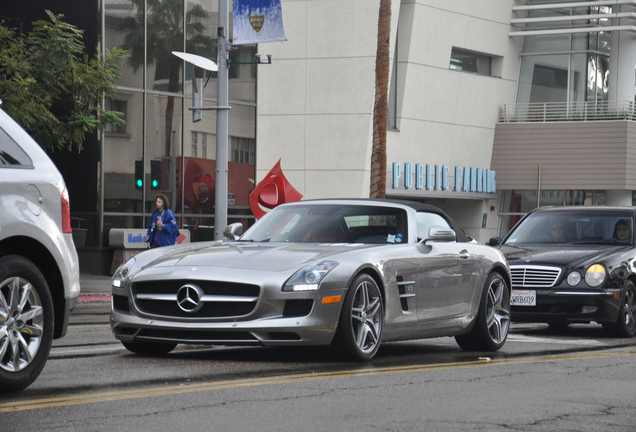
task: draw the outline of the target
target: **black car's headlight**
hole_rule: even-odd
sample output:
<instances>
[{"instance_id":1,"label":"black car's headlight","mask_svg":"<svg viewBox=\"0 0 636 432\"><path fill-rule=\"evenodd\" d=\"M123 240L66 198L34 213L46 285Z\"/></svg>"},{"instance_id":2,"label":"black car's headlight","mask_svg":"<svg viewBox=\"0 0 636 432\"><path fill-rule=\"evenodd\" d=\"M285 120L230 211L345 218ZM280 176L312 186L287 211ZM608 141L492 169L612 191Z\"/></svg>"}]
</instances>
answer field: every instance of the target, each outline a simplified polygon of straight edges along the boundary
<instances>
[{"instance_id":1,"label":"black car's headlight","mask_svg":"<svg viewBox=\"0 0 636 432\"><path fill-rule=\"evenodd\" d=\"M114 273L112 279L112 286L116 288L121 288L123 284L123 280L124 280L129 276L131 268L132 268L136 261L135 257L132 257L125 263L121 265Z\"/></svg>"},{"instance_id":2,"label":"black car's headlight","mask_svg":"<svg viewBox=\"0 0 636 432\"><path fill-rule=\"evenodd\" d=\"M576 286L581 281L581 277L580 273L576 271L573 271L567 275L567 283L571 286Z\"/></svg>"},{"instance_id":3,"label":"black car's headlight","mask_svg":"<svg viewBox=\"0 0 636 432\"><path fill-rule=\"evenodd\" d=\"M585 280L588 285L592 287L596 287L600 285L604 282L606 275L606 271L603 265L599 264L594 264L589 267L586 272L585 276Z\"/></svg>"},{"instance_id":4,"label":"black car's headlight","mask_svg":"<svg viewBox=\"0 0 636 432\"><path fill-rule=\"evenodd\" d=\"M332 261L324 261L317 264L305 267L295 273L287 282L284 287L284 291L310 291L317 290L321 282L328 273L340 263Z\"/></svg>"}]
</instances>

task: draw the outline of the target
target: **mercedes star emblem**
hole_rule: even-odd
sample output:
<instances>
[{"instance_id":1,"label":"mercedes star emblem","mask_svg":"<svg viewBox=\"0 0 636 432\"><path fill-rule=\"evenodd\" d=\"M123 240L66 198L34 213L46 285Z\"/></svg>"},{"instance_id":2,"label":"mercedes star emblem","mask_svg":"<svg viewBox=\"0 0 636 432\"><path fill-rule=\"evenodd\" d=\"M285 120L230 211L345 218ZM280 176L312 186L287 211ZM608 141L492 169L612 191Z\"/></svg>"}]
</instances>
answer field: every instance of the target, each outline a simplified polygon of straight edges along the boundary
<instances>
[{"instance_id":1,"label":"mercedes star emblem","mask_svg":"<svg viewBox=\"0 0 636 432\"><path fill-rule=\"evenodd\" d=\"M184 311L190 313L194 313L200 310L203 306L202 298L204 293L202 289L198 286L193 284L187 284L180 287L177 293L177 302L179 307Z\"/></svg>"}]
</instances>

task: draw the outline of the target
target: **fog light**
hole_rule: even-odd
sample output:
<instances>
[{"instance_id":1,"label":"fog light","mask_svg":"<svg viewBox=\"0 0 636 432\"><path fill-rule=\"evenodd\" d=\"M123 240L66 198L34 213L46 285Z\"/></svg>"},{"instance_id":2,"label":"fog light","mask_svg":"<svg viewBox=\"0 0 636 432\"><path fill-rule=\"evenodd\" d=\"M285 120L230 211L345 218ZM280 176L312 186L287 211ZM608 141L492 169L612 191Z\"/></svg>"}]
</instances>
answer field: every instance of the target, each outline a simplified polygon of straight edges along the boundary
<instances>
[{"instance_id":1,"label":"fog light","mask_svg":"<svg viewBox=\"0 0 636 432\"><path fill-rule=\"evenodd\" d=\"M598 308L599 307L593 306L584 306L582 309L582 313L585 314L587 314L597 312Z\"/></svg>"},{"instance_id":2,"label":"fog light","mask_svg":"<svg viewBox=\"0 0 636 432\"><path fill-rule=\"evenodd\" d=\"M567 283L571 286L576 286L580 282L581 278L580 274L578 272L574 271L570 273L567 278Z\"/></svg>"}]
</instances>

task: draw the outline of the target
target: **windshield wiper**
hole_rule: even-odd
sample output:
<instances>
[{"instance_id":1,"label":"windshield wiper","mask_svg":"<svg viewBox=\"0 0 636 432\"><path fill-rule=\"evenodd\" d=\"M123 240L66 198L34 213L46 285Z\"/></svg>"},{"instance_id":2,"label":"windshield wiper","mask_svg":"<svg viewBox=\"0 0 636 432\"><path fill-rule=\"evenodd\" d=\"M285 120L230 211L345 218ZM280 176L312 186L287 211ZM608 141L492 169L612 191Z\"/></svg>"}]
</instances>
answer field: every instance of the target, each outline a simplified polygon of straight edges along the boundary
<instances>
[{"instance_id":1,"label":"windshield wiper","mask_svg":"<svg viewBox=\"0 0 636 432\"><path fill-rule=\"evenodd\" d=\"M624 245L628 247L629 243L625 243L620 241L616 239L603 239L601 240L584 240L572 242L575 244L593 245L597 244L602 245Z\"/></svg>"}]
</instances>

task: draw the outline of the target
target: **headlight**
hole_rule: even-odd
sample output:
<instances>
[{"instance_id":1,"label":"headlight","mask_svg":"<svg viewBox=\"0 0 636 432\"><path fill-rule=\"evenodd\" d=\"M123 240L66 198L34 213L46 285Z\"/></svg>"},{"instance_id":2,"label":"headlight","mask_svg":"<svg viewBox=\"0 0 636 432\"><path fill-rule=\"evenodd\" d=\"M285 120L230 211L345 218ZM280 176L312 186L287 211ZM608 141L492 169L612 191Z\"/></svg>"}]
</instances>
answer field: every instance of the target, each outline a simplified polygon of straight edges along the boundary
<instances>
[{"instance_id":1,"label":"headlight","mask_svg":"<svg viewBox=\"0 0 636 432\"><path fill-rule=\"evenodd\" d=\"M325 261L314 265L312 265L304 268L295 273L286 283L284 289L286 291L306 291L317 290L321 282L328 273L334 268L340 264L332 261Z\"/></svg>"},{"instance_id":2,"label":"headlight","mask_svg":"<svg viewBox=\"0 0 636 432\"><path fill-rule=\"evenodd\" d=\"M122 281L126 279L128 276L132 267L136 261L135 257L132 257L125 263L120 266L114 273L112 279L112 283L113 287L120 288L122 287Z\"/></svg>"},{"instance_id":3,"label":"headlight","mask_svg":"<svg viewBox=\"0 0 636 432\"><path fill-rule=\"evenodd\" d=\"M581 278L580 274L578 272L574 271L570 273L567 278L567 283L571 286L576 286L580 282Z\"/></svg>"},{"instance_id":4,"label":"headlight","mask_svg":"<svg viewBox=\"0 0 636 432\"><path fill-rule=\"evenodd\" d=\"M596 287L602 284L605 278L606 273L605 269L602 265L598 264L593 264L595 265L590 266L586 272L585 276L585 280L588 285L592 287Z\"/></svg>"}]
</instances>

